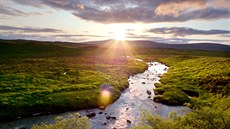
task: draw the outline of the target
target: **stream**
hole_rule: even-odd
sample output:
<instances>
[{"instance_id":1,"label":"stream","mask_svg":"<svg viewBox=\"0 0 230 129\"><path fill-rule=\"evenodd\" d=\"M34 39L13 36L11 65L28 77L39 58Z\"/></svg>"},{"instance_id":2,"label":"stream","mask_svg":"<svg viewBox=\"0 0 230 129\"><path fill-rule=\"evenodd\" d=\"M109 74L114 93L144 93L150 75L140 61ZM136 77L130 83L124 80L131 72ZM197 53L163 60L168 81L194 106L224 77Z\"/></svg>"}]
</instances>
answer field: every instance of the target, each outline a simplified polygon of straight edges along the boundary
<instances>
[{"instance_id":1,"label":"stream","mask_svg":"<svg viewBox=\"0 0 230 129\"><path fill-rule=\"evenodd\" d=\"M86 115L90 113L94 113L97 115L90 118L91 125L91 129L128 129L138 124L138 121L140 121L140 115L144 110L155 115L159 115L165 118L170 112L174 111L180 114L184 114L183 106L169 106L154 102L153 100L154 94L153 89L155 89L154 84L160 81L160 77L168 71L168 67L160 63L156 62L148 62L148 69L143 73L138 74L129 77L128 82L129 80L129 86L121 95L119 99L107 107L103 110L99 109L95 109L83 110L72 112L68 112L60 114L50 115L36 116L24 118L9 122L1 123L0 129L29 129L34 124L39 124L43 122L49 123L53 123L56 116L60 115L65 116L70 113L74 113L79 112L82 116ZM140 59L137 61L141 61Z\"/></svg>"}]
</instances>

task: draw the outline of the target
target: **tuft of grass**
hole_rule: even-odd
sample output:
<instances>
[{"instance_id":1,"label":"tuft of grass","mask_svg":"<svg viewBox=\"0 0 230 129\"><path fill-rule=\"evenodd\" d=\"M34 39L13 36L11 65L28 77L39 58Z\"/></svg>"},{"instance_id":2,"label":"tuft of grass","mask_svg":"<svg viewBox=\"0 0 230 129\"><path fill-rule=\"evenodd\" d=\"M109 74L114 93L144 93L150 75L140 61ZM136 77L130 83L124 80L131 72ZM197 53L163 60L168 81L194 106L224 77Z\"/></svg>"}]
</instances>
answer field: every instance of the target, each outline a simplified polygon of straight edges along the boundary
<instances>
[{"instance_id":1,"label":"tuft of grass","mask_svg":"<svg viewBox=\"0 0 230 129\"><path fill-rule=\"evenodd\" d=\"M162 94L164 95L157 95L154 97L154 101L162 103L169 105L182 105L186 102L190 102L190 99L187 94L184 93L180 91L167 91Z\"/></svg>"}]
</instances>

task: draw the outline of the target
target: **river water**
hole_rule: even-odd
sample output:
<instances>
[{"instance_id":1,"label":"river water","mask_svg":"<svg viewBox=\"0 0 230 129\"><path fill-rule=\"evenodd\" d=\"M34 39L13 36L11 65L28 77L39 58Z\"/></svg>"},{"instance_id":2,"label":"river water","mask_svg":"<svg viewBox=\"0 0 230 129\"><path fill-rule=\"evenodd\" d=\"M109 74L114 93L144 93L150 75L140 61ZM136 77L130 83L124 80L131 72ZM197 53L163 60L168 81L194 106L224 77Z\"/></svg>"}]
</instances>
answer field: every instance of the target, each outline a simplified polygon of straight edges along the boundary
<instances>
[{"instance_id":1,"label":"river water","mask_svg":"<svg viewBox=\"0 0 230 129\"><path fill-rule=\"evenodd\" d=\"M133 126L137 125L138 121L140 121L140 114L144 111L150 112L154 115L159 115L165 118L170 112L174 111L180 114L184 114L183 106L169 106L154 102L153 100L154 94L153 89L155 89L154 84L160 81L160 77L168 71L168 67L160 63L156 62L148 62L148 69L143 73L138 74L129 77L128 82L129 80L129 86L121 95L119 99L112 104L108 106L103 110L99 109L94 109L84 110L53 115L36 116L27 118L19 119L14 121L3 123L0 126L1 129L17 129L24 128L28 129L34 124L39 124L43 122L49 123L53 123L56 116L60 115L65 116L70 113L74 113L79 112L83 116L90 113L96 113L96 116L90 118L91 124L91 129L128 129Z\"/></svg>"}]
</instances>

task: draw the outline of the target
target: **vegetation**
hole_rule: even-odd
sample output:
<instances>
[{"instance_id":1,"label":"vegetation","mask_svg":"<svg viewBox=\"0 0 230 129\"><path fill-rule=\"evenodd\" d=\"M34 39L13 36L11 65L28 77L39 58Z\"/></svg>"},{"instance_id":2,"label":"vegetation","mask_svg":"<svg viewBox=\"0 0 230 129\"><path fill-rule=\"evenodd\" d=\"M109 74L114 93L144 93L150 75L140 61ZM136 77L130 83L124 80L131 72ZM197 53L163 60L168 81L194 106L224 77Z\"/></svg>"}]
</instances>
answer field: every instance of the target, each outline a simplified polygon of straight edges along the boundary
<instances>
[{"instance_id":1,"label":"vegetation","mask_svg":"<svg viewBox=\"0 0 230 129\"><path fill-rule=\"evenodd\" d=\"M135 129L229 129L230 125L230 97L224 97L220 95L216 95L209 99L212 101L212 104L208 106L203 106L198 109L198 108L195 109L189 112L185 115L179 116L175 113L171 113L168 118L163 118L159 116L153 116L149 113L144 112L142 115L142 121L135 127L132 128Z\"/></svg>"},{"instance_id":2,"label":"vegetation","mask_svg":"<svg viewBox=\"0 0 230 129\"><path fill-rule=\"evenodd\" d=\"M104 54L105 48L99 48L95 46L79 45L72 47L54 44L51 44L43 42L39 43L32 41L1 41L0 46L0 93L0 120L6 120L25 116L29 116L35 113L47 114L48 113L57 113L72 110L104 106L106 105L100 105L100 89L102 85L107 84L111 85L113 89L109 104L117 99L120 95L120 91L124 90L128 85L127 79L129 75L141 72L146 68L146 63L125 58L120 55L108 56Z\"/></svg>"},{"instance_id":3,"label":"vegetation","mask_svg":"<svg viewBox=\"0 0 230 129\"><path fill-rule=\"evenodd\" d=\"M226 57L198 57L192 56L194 57L178 57L164 58L160 60L170 66L170 70L161 78L161 84L158 84L156 89L156 94L159 94L155 98L155 100L166 104L177 105L182 105L186 102L190 102L193 103L193 98L195 99L198 97L203 100L209 99L209 93L221 94L225 95L229 95L230 91L229 92L230 86L230 59ZM190 98L189 100L188 95Z\"/></svg>"},{"instance_id":4,"label":"vegetation","mask_svg":"<svg viewBox=\"0 0 230 129\"><path fill-rule=\"evenodd\" d=\"M79 45L65 46L64 44L27 41L1 41L0 46L0 114L0 118L11 119L20 116L27 116L37 112L44 113L53 113L79 109L97 107L101 106L99 100L101 85L108 84L112 86L112 98L110 103L118 98L121 91L125 89L128 85L127 79L129 75L141 72L146 68L146 63L130 59L124 58L126 51L119 48L111 48L92 45ZM162 118L158 116L153 116L147 113L143 113L142 122L135 129L165 129L169 128L186 129L201 129L205 128L210 129L214 128L226 129L230 127L230 90L230 51L204 51L184 50L140 48L136 47L132 56L148 61L158 61L164 63L170 67L167 73L162 76L160 83L156 85L154 102L155 101L170 105L185 105L193 109L185 115L179 116L172 114L167 118ZM57 126L65 128L68 122L79 121L82 120L77 118L71 119L60 119L51 125L34 126L33 128L57 128ZM88 128L88 124L86 119L87 124L83 127ZM77 128L82 125L73 125Z\"/></svg>"},{"instance_id":5,"label":"vegetation","mask_svg":"<svg viewBox=\"0 0 230 129\"><path fill-rule=\"evenodd\" d=\"M168 72L162 76L161 83L156 84L156 89L154 89L155 94L154 101L160 102L169 105L185 105L191 108L192 110L186 114L181 116L176 115L175 113L168 116L168 118L163 118L159 116L153 116L149 113L143 113L142 117L143 121L137 126L132 129L226 129L230 128L230 98L229 94L230 84L230 60L228 52L218 52L206 51L202 52L196 51L175 51L174 55L169 55L172 51L171 49L167 52L161 52L157 51L158 55L156 56L152 53L155 56L151 57L145 57L144 54L148 55L152 52L149 51L145 53L143 51L143 57L149 60L155 59L170 66Z\"/></svg>"},{"instance_id":6,"label":"vegetation","mask_svg":"<svg viewBox=\"0 0 230 129\"><path fill-rule=\"evenodd\" d=\"M34 129L89 129L90 127L90 123L88 119L88 117L84 116L85 117L80 117L79 113L74 115L69 115L69 116L65 118L61 117L60 116L56 117L56 120L54 124L44 124L44 123L40 125L35 125L31 128Z\"/></svg>"}]
</instances>

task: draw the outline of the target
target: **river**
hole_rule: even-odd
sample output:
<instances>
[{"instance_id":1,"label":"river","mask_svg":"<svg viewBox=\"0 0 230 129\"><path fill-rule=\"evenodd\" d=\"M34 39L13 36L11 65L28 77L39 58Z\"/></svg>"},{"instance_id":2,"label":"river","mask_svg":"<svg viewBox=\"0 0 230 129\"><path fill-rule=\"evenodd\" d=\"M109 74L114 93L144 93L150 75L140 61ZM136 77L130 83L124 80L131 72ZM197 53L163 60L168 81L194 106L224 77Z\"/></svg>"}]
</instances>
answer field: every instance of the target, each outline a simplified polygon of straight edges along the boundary
<instances>
[{"instance_id":1,"label":"river","mask_svg":"<svg viewBox=\"0 0 230 129\"><path fill-rule=\"evenodd\" d=\"M91 123L91 129L128 129L133 126L137 125L138 121L140 121L140 114L144 111L150 112L154 115L158 114L163 117L166 117L170 112L174 111L180 113L178 114L183 114L184 110L181 110L185 107L181 106L169 106L154 102L153 100L154 94L153 89L155 89L154 84L160 81L160 77L168 71L168 67L158 62L148 62L148 68L145 72L138 74L129 77L128 82L129 80L129 86L121 95L119 99L112 104L106 107L105 110L97 109L82 110L73 112L68 112L60 114L52 115L37 116L26 118L19 119L14 121L2 123L0 126L1 129L17 129L24 128L28 129L34 124L39 124L43 122L50 123L54 122L54 118L59 115L65 116L70 113L74 113L79 112L83 116L90 113L96 113L96 115L90 119ZM142 61L139 58L138 61Z\"/></svg>"}]
</instances>

